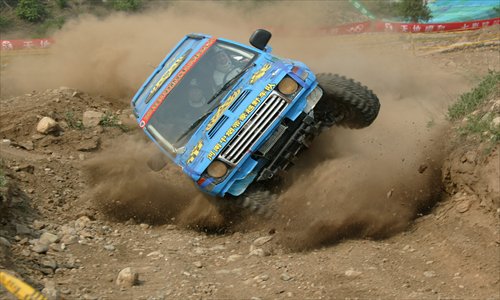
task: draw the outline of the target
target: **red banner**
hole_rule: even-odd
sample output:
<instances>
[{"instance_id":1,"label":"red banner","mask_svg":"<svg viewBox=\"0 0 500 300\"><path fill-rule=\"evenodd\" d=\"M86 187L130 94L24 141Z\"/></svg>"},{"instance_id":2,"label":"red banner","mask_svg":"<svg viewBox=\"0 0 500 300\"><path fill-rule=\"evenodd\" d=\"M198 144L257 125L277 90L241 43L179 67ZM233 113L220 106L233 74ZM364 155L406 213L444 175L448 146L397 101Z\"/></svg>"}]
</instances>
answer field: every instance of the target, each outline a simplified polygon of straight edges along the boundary
<instances>
[{"instance_id":1,"label":"red banner","mask_svg":"<svg viewBox=\"0 0 500 300\"><path fill-rule=\"evenodd\" d=\"M496 19L481 20L462 22L425 24L415 23L388 22L380 21L370 21L347 24L334 27L324 27L319 30L323 33L335 35L340 34L353 34L371 32L388 32L411 33L422 33L439 32L454 31L475 30L491 26L500 24L500 18L494 18Z\"/></svg>"},{"instance_id":2,"label":"red banner","mask_svg":"<svg viewBox=\"0 0 500 300\"><path fill-rule=\"evenodd\" d=\"M1 50L2 51L18 50L25 49L38 49L51 47L49 46L55 42L52 38L45 38L43 39L18 40L0 40Z\"/></svg>"},{"instance_id":3,"label":"red banner","mask_svg":"<svg viewBox=\"0 0 500 300\"><path fill-rule=\"evenodd\" d=\"M454 31L475 30L491 26L500 24L500 18L494 18L496 19L482 20L464 22L442 23L429 24L409 23L385 22L381 21L377 21L373 22L373 28L372 32L399 32L406 33L404 32L418 33L437 32Z\"/></svg>"},{"instance_id":4,"label":"red banner","mask_svg":"<svg viewBox=\"0 0 500 300\"><path fill-rule=\"evenodd\" d=\"M442 32L456 31L475 30L491 26L500 24L500 18L481 20L462 22L425 24L415 23L388 22L380 21L370 21L347 24L334 27L321 27L318 31L323 34L334 35L355 34L371 32L387 32L410 33L419 33ZM19 40L0 40L0 51L4 51L28 49L38 49L50 47L55 41L51 38L43 39Z\"/></svg>"}]
</instances>

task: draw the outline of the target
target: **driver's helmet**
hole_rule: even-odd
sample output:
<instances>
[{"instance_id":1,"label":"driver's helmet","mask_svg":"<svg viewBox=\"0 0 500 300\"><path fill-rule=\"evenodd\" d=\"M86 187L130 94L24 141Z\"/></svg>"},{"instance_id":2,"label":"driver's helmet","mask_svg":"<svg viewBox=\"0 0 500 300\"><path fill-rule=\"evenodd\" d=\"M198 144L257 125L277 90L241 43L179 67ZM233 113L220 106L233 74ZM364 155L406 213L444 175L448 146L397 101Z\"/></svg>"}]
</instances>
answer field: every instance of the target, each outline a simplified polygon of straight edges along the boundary
<instances>
[{"instance_id":1,"label":"driver's helmet","mask_svg":"<svg viewBox=\"0 0 500 300\"><path fill-rule=\"evenodd\" d=\"M207 101L203 94L203 90L198 84L196 79L194 79L190 81L190 83L188 93L188 101L191 107L195 108L199 108L206 104Z\"/></svg>"},{"instance_id":2,"label":"driver's helmet","mask_svg":"<svg viewBox=\"0 0 500 300\"><path fill-rule=\"evenodd\" d=\"M219 47L216 47L215 50L216 55L215 56L215 60L216 70L220 72L227 73L232 69L232 64L231 59L227 53L226 52L226 51Z\"/></svg>"}]
</instances>

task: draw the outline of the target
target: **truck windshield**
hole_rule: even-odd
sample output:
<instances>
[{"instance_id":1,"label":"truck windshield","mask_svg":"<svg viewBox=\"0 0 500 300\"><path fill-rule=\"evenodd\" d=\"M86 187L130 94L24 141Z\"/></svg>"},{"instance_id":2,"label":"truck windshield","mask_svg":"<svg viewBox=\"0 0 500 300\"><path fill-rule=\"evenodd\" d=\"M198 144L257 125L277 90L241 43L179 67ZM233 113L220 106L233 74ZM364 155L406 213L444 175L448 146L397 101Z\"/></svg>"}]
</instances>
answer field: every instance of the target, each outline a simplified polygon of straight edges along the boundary
<instances>
[{"instance_id":1,"label":"truck windshield","mask_svg":"<svg viewBox=\"0 0 500 300\"><path fill-rule=\"evenodd\" d=\"M189 71L169 94L152 116L148 123L147 128L160 143L167 147L170 152L177 153L176 149L183 147L186 143L190 135L185 133L194 124L201 124L200 118L205 117L219 104L219 98L209 104L209 100L229 81L236 76L249 65L253 63L256 53L239 46L217 41L199 60ZM161 94L162 86L159 90Z\"/></svg>"}]
</instances>

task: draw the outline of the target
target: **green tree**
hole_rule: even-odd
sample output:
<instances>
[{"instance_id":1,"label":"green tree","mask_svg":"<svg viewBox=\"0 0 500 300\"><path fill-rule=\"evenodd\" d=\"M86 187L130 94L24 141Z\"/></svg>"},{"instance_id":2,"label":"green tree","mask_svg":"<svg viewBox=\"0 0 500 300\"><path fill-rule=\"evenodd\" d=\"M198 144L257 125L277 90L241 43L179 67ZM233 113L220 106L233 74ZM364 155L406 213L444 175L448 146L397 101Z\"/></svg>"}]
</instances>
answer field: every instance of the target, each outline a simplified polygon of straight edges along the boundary
<instances>
[{"instance_id":1,"label":"green tree","mask_svg":"<svg viewBox=\"0 0 500 300\"><path fill-rule=\"evenodd\" d=\"M398 4L397 9L399 16L403 18L406 21L417 23L421 21L425 22L431 19L432 15L430 10L425 2L421 0L403 0Z\"/></svg>"},{"instance_id":2,"label":"green tree","mask_svg":"<svg viewBox=\"0 0 500 300\"><path fill-rule=\"evenodd\" d=\"M27 21L35 23L36 22L40 22L45 19L47 15L47 11L45 5L41 1L37 0L20 0L16 8L16 13L18 17Z\"/></svg>"},{"instance_id":3,"label":"green tree","mask_svg":"<svg viewBox=\"0 0 500 300\"><path fill-rule=\"evenodd\" d=\"M111 3L112 8L116 10L127 11L134 11L138 10L141 6L142 4L141 0L112 0Z\"/></svg>"}]
</instances>

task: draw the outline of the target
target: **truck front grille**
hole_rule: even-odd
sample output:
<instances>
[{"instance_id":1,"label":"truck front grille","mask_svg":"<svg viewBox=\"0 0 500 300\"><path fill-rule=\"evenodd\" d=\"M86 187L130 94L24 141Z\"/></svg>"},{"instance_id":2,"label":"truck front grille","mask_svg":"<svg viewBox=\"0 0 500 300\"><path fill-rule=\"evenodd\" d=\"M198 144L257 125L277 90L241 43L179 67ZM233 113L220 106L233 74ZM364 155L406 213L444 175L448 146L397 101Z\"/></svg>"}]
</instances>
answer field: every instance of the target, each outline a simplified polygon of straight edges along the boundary
<instances>
[{"instance_id":1,"label":"truck front grille","mask_svg":"<svg viewBox=\"0 0 500 300\"><path fill-rule=\"evenodd\" d=\"M277 92L273 92L257 109L255 112L247 122L238 132L235 137L231 140L221 153L219 157L222 160L233 165L237 164L241 159L269 128L276 119L285 109L288 103L287 100L280 96Z\"/></svg>"}]
</instances>

